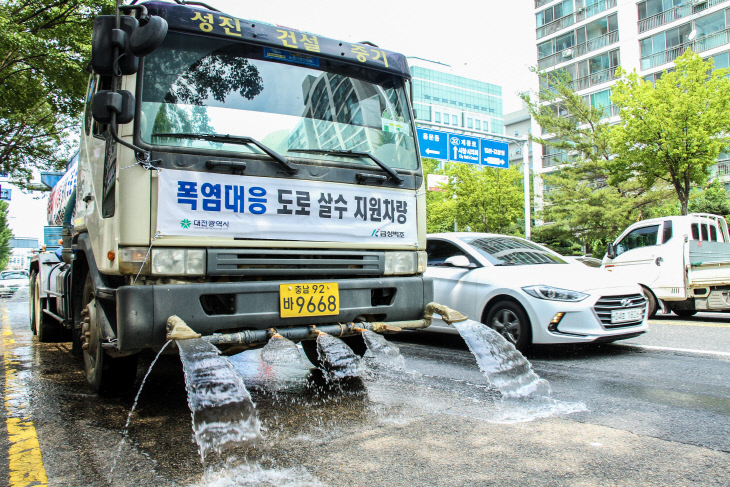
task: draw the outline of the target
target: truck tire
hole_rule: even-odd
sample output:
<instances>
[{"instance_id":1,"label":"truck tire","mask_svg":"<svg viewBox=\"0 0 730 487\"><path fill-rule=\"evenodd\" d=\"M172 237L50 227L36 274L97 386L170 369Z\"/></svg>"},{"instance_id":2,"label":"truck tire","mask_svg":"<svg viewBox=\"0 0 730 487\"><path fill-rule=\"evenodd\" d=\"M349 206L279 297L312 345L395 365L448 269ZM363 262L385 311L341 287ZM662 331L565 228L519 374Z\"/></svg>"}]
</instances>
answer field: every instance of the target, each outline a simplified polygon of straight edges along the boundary
<instances>
[{"instance_id":1,"label":"truck tire","mask_svg":"<svg viewBox=\"0 0 730 487\"><path fill-rule=\"evenodd\" d=\"M41 301L42 287L41 279L36 275L33 287L33 303L31 306L33 310L33 315L31 319L33 326L35 326L34 332L37 336L39 342L44 343L49 343L58 341L61 329L61 324L43 312L43 302Z\"/></svg>"},{"instance_id":2,"label":"truck tire","mask_svg":"<svg viewBox=\"0 0 730 487\"><path fill-rule=\"evenodd\" d=\"M87 275L82 296L82 325L81 336L84 364L87 381L91 389L96 393L112 395L126 393L133 387L136 378L137 364L137 355L114 358L108 355L102 347L102 337L100 323L97 316L92 277Z\"/></svg>"},{"instance_id":3,"label":"truck tire","mask_svg":"<svg viewBox=\"0 0 730 487\"><path fill-rule=\"evenodd\" d=\"M675 309L674 308L673 313L680 317L689 317L693 316L698 312L695 310L685 310Z\"/></svg>"},{"instance_id":4,"label":"truck tire","mask_svg":"<svg viewBox=\"0 0 730 487\"><path fill-rule=\"evenodd\" d=\"M648 319L654 318L658 310L658 305L657 301L652 292L646 288L642 286L642 292L647 302L648 313L647 316Z\"/></svg>"},{"instance_id":5,"label":"truck tire","mask_svg":"<svg viewBox=\"0 0 730 487\"><path fill-rule=\"evenodd\" d=\"M510 300L501 300L494 304L489 311L485 324L496 331L519 350L524 352L531 344L532 340L531 325L526 313L520 305Z\"/></svg>"}]
</instances>

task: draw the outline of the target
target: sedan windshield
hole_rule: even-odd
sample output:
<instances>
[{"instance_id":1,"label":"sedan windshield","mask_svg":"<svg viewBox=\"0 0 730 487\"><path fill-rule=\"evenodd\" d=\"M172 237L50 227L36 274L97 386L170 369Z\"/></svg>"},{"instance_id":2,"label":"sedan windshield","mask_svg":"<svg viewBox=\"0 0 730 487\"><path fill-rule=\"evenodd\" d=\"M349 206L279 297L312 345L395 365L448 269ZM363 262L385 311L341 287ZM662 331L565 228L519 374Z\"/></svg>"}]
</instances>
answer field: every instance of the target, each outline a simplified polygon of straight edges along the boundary
<instances>
[{"instance_id":1,"label":"sedan windshield","mask_svg":"<svg viewBox=\"0 0 730 487\"><path fill-rule=\"evenodd\" d=\"M505 236L492 236L488 237L462 237L459 239L468 244L491 263L498 266L517 265L552 264L566 264L567 262L543 247L533 243L518 238Z\"/></svg>"},{"instance_id":2,"label":"sedan windshield","mask_svg":"<svg viewBox=\"0 0 730 487\"><path fill-rule=\"evenodd\" d=\"M142 140L151 145L232 151L245 154L263 153L257 145L234 143L227 140L169 136L173 134L210 134L251 138L287 158L335 161L342 164L376 165L370 157L355 158L338 155L333 150L367 151L391 168L417 170L414 136L402 78L391 74L305 54L212 38L169 32L162 46L144 60L143 85L139 129ZM315 153L306 150L324 150Z\"/></svg>"}]
</instances>

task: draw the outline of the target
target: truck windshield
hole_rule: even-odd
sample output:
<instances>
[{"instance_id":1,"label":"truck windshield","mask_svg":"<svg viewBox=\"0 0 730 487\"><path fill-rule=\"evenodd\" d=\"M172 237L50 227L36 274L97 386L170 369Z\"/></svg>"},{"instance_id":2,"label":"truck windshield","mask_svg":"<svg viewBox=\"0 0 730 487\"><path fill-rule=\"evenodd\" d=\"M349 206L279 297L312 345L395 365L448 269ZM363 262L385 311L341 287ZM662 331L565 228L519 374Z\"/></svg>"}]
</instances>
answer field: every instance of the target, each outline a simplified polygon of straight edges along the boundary
<instances>
[{"instance_id":1,"label":"truck windshield","mask_svg":"<svg viewBox=\"0 0 730 487\"><path fill-rule=\"evenodd\" d=\"M246 154L264 153L254 145L238 144L217 140L164 136L168 134L222 134L253 138L287 158L337 161L343 164L375 164L367 158L344 157L332 151L341 150L365 151L372 154L390 167L412 171L418 167L411 121L407 105L403 79L394 75L305 54L212 38L169 32L162 46L145 59L139 129L142 140L151 145L228 151ZM303 150L321 149L327 152L300 152Z\"/></svg>"}]
</instances>

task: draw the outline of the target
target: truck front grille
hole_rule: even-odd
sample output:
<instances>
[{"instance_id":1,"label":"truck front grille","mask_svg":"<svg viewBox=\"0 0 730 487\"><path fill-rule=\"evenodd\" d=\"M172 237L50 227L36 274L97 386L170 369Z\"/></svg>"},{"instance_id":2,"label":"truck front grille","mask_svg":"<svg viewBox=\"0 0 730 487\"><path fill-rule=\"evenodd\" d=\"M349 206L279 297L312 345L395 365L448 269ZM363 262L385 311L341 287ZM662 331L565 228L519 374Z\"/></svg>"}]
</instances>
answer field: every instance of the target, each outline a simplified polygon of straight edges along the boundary
<instances>
[{"instance_id":1,"label":"truck front grille","mask_svg":"<svg viewBox=\"0 0 730 487\"><path fill-rule=\"evenodd\" d=\"M602 296L593 307L604 328L611 329L627 327L639 325L642 323L647 303L645 297L641 294L632 294L628 295ZM619 323L611 323L611 310L622 310L635 309L640 307L642 311L642 319Z\"/></svg>"},{"instance_id":2,"label":"truck front grille","mask_svg":"<svg viewBox=\"0 0 730 487\"><path fill-rule=\"evenodd\" d=\"M226 249L208 249L207 274L213 276L277 276L294 278L324 276L382 276L384 271L384 252L332 251L334 250L298 250Z\"/></svg>"}]
</instances>

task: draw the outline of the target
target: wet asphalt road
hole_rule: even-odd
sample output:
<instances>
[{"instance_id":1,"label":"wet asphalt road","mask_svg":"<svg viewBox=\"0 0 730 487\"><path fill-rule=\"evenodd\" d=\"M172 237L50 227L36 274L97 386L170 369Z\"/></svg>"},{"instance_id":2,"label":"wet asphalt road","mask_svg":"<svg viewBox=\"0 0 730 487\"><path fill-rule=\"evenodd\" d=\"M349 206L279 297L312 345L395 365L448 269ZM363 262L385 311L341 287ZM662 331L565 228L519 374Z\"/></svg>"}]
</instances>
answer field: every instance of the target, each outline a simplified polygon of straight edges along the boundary
<instances>
[{"instance_id":1,"label":"wet asphalt road","mask_svg":"<svg viewBox=\"0 0 730 487\"><path fill-rule=\"evenodd\" d=\"M29 331L26 300L13 298L1 301L4 364L1 380L5 401L0 429L0 477L9 485L42 485L44 471L50 485L127 485L135 487L173 485L326 485L330 486L553 485L730 485L730 315L705 314L686 321L664 314L652 322L650 334L626 342L592 347L540 347L527 354L536 372L551 383L552 399L500 402L488 388L469 351L459 337L429 333L402 334L392 340L399 346L411 374L383 374L374 379L330 386L315 380L299 393L275 394L263 387L250 387L263 426L264 444L257 450L236 450L220 458L209 458L207 469L202 466L194 443L179 357L173 353L162 357L149 376L125 438L122 432L135 396L103 397L88 394L81 359L70 352L70 343L40 344ZM137 373L140 380L153 357L146 356Z\"/></svg>"}]
</instances>

